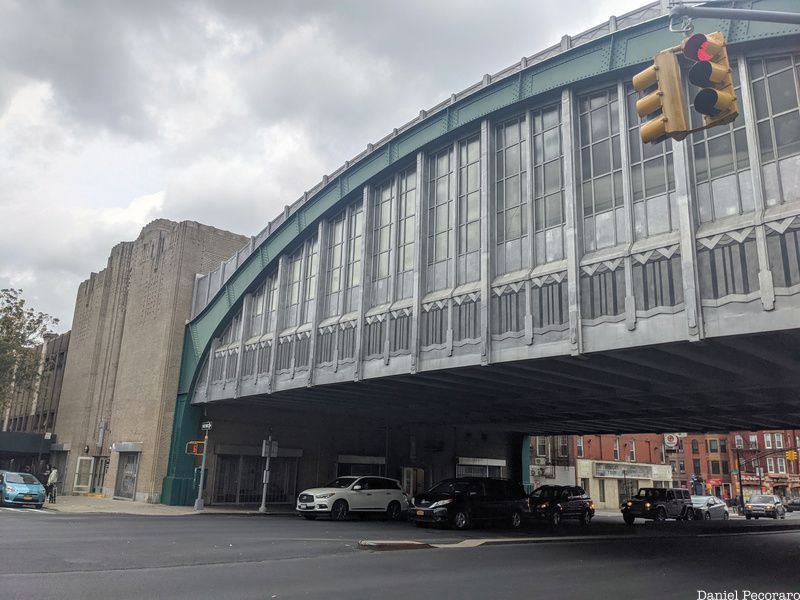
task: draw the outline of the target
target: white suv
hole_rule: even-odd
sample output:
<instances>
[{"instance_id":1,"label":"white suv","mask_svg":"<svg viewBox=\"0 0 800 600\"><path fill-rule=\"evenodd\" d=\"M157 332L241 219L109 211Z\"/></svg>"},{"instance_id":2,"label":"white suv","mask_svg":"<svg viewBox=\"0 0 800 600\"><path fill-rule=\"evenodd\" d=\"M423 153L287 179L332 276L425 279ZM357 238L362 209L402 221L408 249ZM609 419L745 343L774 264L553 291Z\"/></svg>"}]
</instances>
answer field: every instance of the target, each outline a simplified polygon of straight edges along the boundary
<instances>
[{"instance_id":1,"label":"white suv","mask_svg":"<svg viewBox=\"0 0 800 600\"><path fill-rule=\"evenodd\" d=\"M366 476L345 476L336 479L324 487L308 489L299 494L297 502L297 510L304 518L312 520L321 514L329 514L332 520L345 520L349 512L368 513L385 513L389 519L398 520L409 505L408 496L403 492L397 480L382 477Z\"/></svg>"}]
</instances>

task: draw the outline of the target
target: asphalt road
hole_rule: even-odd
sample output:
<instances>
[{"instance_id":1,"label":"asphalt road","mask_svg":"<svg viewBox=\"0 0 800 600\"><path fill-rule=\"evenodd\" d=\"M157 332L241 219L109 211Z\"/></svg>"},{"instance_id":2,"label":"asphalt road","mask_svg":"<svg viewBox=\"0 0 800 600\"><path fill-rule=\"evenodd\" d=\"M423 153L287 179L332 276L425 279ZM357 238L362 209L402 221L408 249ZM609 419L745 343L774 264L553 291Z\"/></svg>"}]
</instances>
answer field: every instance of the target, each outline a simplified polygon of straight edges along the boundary
<instances>
[{"instance_id":1,"label":"asphalt road","mask_svg":"<svg viewBox=\"0 0 800 600\"><path fill-rule=\"evenodd\" d=\"M416 529L409 524L378 521L310 522L290 517L212 516L147 517L127 515L68 515L26 510L1 510L0 515L0 598L73 598L77 599L158 598L181 599L276 598L363 599L538 598L559 599L652 597L698 599L698 591L800 592L800 531L764 533L752 526L745 534L711 533L692 524L671 522L658 528L645 523L629 529L610 519L593 523L590 533L569 524L559 533L564 539L534 544L376 552L358 549L357 542L364 539L408 539L442 542L505 536L510 532L494 529L473 530L466 536L446 530ZM552 530L536 526L520 535L552 539ZM606 534L625 535L624 539L608 538Z\"/></svg>"}]
</instances>

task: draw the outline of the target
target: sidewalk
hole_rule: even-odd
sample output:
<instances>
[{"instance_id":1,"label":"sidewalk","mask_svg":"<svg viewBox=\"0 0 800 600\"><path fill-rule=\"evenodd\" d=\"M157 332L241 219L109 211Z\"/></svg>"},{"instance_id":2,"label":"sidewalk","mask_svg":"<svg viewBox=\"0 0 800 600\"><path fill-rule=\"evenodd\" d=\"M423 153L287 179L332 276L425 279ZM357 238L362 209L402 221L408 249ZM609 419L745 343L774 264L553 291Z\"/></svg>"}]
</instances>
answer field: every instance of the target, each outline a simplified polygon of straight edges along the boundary
<instances>
[{"instance_id":1,"label":"sidewalk","mask_svg":"<svg viewBox=\"0 0 800 600\"><path fill-rule=\"evenodd\" d=\"M58 513L77 514L103 513L108 514L122 514L156 516L172 516L208 514L262 515L258 511L258 507L253 505L242 506L226 505L206 506L202 513L196 513L191 506L172 506L105 498L100 498L93 496L60 496L55 504L44 504L44 510ZM295 515L294 505L273 505L267 507L267 512L263 515Z\"/></svg>"}]
</instances>

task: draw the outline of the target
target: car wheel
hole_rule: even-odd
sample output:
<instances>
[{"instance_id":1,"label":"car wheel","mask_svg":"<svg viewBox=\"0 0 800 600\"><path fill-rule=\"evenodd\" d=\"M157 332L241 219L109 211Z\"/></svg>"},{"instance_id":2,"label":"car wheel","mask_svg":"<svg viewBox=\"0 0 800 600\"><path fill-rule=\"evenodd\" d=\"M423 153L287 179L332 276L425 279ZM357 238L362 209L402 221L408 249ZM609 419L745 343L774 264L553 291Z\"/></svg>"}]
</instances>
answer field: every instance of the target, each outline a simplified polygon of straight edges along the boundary
<instances>
[{"instance_id":1,"label":"car wheel","mask_svg":"<svg viewBox=\"0 0 800 600\"><path fill-rule=\"evenodd\" d=\"M729 520L730 516L728 512L727 511L723 513L723 520Z\"/></svg>"},{"instance_id":2,"label":"car wheel","mask_svg":"<svg viewBox=\"0 0 800 600\"><path fill-rule=\"evenodd\" d=\"M38 509L42 509L43 508L43 504L38 504L34 506L36 507L34 508Z\"/></svg>"},{"instance_id":3,"label":"car wheel","mask_svg":"<svg viewBox=\"0 0 800 600\"><path fill-rule=\"evenodd\" d=\"M746 515L746 520L750 520L751 518L751 516L750 515Z\"/></svg>"},{"instance_id":4,"label":"car wheel","mask_svg":"<svg viewBox=\"0 0 800 600\"><path fill-rule=\"evenodd\" d=\"M510 519L510 524L511 528L515 529L519 529L522 524L522 514L517 510L512 512Z\"/></svg>"},{"instance_id":5,"label":"car wheel","mask_svg":"<svg viewBox=\"0 0 800 600\"><path fill-rule=\"evenodd\" d=\"M331 520L342 521L346 519L348 514L348 505L346 501L340 499L335 502L332 508L331 513Z\"/></svg>"},{"instance_id":6,"label":"car wheel","mask_svg":"<svg viewBox=\"0 0 800 600\"><path fill-rule=\"evenodd\" d=\"M695 520L695 514L693 509L687 509L684 516L684 520L688 521L692 521Z\"/></svg>"},{"instance_id":7,"label":"car wheel","mask_svg":"<svg viewBox=\"0 0 800 600\"><path fill-rule=\"evenodd\" d=\"M386 512L388 519L394 521L399 520L402 514L402 508L399 502L393 500L389 505Z\"/></svg>"},{"instance_id":8,"label":"car wheel","mask_svg":"<svg viewBox=\"0 0 800 600\"><path fill-rule=\"evenodd\" d=\"M464 530L470 527L470 519L468 514L465 509L458 509L453 515L451 520L454 528L460 530Z\"/></svg>"},{"instance_id":9,"label":"car wheel","mask_svg":"<svg viewBox=\"0 0 800 600\"><path fill-rule=\"evenodd\" d=\"M592 514L587 510L586 510L581 514L580 521L581 525L586 526L590 525L592 518Z\"/></svg>"},{"instance_id":10,"label":"car wheel","mask_svg":"<svg viewBox=\"0 0 800 600\"><path fill-rule=\"evenodd\" d=\"M760 518L757 516L755 516L754 519L757 520Z\"/></svg>"},{"instance_id":11,"label":"car wheel","mask_svg":"<svg viewBox=\"0 0 800 600\"><path fill-rule=\"evenodd\" d=\"M318 515L308 514L302 514L303 518L307 520L312 520L310 521L316 520L317 516Z\"/></svg>"},{"instance_id":12,"label":"car wheel","mask_svg":"<svg viewBox=\"0 0 800 600\"><path fill-rule=\"evenodd\" d=\"M712 518L712 517L710 512L706 511L703 516L703 519L706 520L711 520Z\"/></svg>"},{"instance_id":13,"label":"car wheel","mask_svg":"<svg viewBox=\"0 0 800 600\"><path fill-rule=\"evenodd\" d=\"M667 519L666 510L662 507L657 510L655 517L655 521L661 522L665 522Z\"/></svg>"},{"instance_id":14,"label":"car wheel","mask_svg":"<svg viewBox=\"0 0 800 600\"><path fill-rule=\"evenodd\" d=\"M633 525L635 521L635 517L631 515L627 514L623 514L623 518L626 525Z\"/></svg>"},{"instance_id":15,"label":"car wheel","mask_svg":"<svg viewBox=\"0 0 800 600\"><path fill-rule=\"evenodd\" d=\"M559 526L561 522L561 513L558 511L554 511L551 516L550 521L551 525L555 528Z\"/></svg>"}]
</instances>

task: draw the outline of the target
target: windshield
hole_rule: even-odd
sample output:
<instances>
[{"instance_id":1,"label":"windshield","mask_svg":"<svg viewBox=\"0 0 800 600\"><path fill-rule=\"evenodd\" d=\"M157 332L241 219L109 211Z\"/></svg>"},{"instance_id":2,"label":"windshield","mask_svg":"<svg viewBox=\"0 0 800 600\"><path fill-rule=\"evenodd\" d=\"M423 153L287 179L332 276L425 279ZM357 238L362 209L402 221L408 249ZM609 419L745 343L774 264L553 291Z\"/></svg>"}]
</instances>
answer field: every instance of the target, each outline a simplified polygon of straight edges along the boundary
<instances>
[{"instance_id":1,"label":"windshield","mask_svg":"<svg viewBox=\"0 0 800 600\"><path fill-rule=\"evenodd\" d=\"M354 483L357 477L340 477L334 480L324 487L337 488L347 488Z\"/></svg>"},{"instance_id":2,"label":"windshield","mask_svg":"<svg viewBox=\"0 0 800 600\"><path fill-rule=\"evenodd\" d=\"M645 499L649 500L658 499L664 499L665 495L665 490L656 488L640 488L635 498L640 499Z\"/></svg>"},{"instance_id":3,"label":"windshield","mask_svg":"<svg viewBox=\"0 0 800 600\"><path fill-rule=\"evenodd\" d=\"M758 495L751 497L750 502L752 503L756 503L773 504L775 499L771 496Z\"/></svg>"},{"instance_id":4,"label":"windshield","mask_svg":"<svg viewBox=\"0 0 800 600\"><path fill-rule=\"evenodd\" d=\"M440 494L451 495L455 494L466 493L469 487L469 481L445 480L431 488L428 493L435 494Z\"/></svg>"},{"instance_id":5,"label":"windshield","mask_svg":"<svg viewBox=\"0 0 800 600\"><path fill-rule=\"evenodd\" d=\"M35 477L29 474L21 473L10 473L6 475L6 482L9 483L24 484L22 483L32 485L40 483Z\"/></svg>"},{"instance_id":6,"label":"windshield","mask_svg":"<svg viewBox=\"0 0 800 600\"><path fill-rule=\"evenodd\" d=\"M537 489L532 493L532 497L536 499L546 499L553 498L557 497L559 492L560 492L560 488L553 487L549 486L544 486Z\"/></svg>"},{"instance_id":7,"label":"windshield","mask_svg":"<svg viewBox=\"0 0 800 600\"><path fill-rule=\"evenodd\" d=\"M692 504L697 506L701 506L706 504L710 501L710 497L692 495L691 498Z\"/></svg>"}]
</instances>

